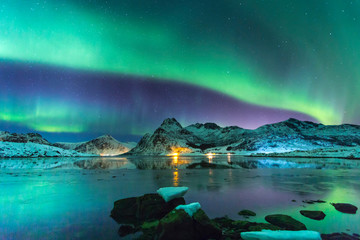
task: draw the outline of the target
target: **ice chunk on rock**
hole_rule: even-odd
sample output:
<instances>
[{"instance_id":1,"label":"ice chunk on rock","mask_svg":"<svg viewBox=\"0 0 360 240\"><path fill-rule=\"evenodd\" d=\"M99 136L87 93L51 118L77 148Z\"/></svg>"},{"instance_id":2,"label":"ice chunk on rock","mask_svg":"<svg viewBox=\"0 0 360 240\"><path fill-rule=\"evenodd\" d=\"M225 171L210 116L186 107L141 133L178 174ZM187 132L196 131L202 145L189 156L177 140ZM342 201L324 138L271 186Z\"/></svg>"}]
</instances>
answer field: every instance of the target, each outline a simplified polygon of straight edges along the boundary
<instances>
[{"instance_id":1,"label":"ice chunk on rock","mask_svg":"<svg viewBox=\"0 0 360 240\"><path fill-rule=\"evenodd\" d=\"M315 231L304 230L298 231L284 231L280 230L276 231L267 230L263 230L260 232L243 232L241 233L241 237L245 240L321 240L321 238L320 233L319 233Z\"/></svg>"},{"instance_id":2,"label":"ice chunk on rock","mask_svg":"<svg viewBox=\"0 0 360 240\"><path fill-rule=\"evenodd\" d=\"M188 215L192 217L194 213L195 214L200 208L201 210L201 206L199 202L193 202L195 203L191 203L186 205L180 205L175 208L176 210L180 210L181 209L185 211Z\"/></svg>"},{"instance_id":3,"label":"ice chunk on rock","mask_svg":"<svg viewBox=\"0 0 360 240\"><path fill-rule=\"evenodd\" d=\"M176 198L183 197L186 193L188 191L188 187L164 187L166 188L161 188L157 190L157 193L166 201L164 202L168 202Z\"/></svg>"}]
</instances>

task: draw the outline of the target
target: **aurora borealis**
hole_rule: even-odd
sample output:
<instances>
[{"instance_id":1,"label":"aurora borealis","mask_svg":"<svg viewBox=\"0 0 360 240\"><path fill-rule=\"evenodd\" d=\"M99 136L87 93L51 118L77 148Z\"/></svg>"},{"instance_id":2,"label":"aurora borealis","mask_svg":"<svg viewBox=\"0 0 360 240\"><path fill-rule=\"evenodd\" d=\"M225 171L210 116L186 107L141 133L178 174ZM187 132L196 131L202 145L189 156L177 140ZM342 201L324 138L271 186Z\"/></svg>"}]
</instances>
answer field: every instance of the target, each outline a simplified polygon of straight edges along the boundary
<instances>
[{"instance_id":1,"label":"aurora borealis","mask_svg":"<svg viewBox=\"0 0 360 240\"><path fill-rule=\"evenodd\" d=\"M183 123L212 121L225 125L238 125L242 127L254 128L262 124L284 120L289 117L318 121L327 124L360 123L360 118L357 95L360 91L360 46L358 42L360 38L360 1L311 1L205 0L196 1L134 0L108 0L37 1L3 0L0 5L0 126L2 130L40 131L50 134L75 134L92 135L107 133L121 136L140 135L153 130L165 117L176 117Z\"/></svg>"}]
</instances>

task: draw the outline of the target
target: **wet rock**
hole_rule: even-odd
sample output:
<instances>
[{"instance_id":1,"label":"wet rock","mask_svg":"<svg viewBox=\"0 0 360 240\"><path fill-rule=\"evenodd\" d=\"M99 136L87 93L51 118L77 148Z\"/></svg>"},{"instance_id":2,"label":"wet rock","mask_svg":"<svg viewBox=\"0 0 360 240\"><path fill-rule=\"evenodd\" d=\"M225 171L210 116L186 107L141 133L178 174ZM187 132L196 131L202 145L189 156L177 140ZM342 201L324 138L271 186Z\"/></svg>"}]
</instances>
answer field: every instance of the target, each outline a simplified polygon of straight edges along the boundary
<instances>
[{"instance_id":1,"label":"wet rock","mask_svg":"<svg viewBox=\"0 0 360 240\"><path fill-rule=\"evenodd\" d=\"M302 223L287 215L279 214L275 214L273 215L269 215L265 217L265 220L270 223L286 230L307 230L306 226Z\"/></svg>"},{"instance_id":2,"label":"wet rock","mask_svg":"<svg viewBox=\"0 0 360 240\"><path fill-rule=\"evenodd\" d=\"M326 203L326 201L322 200L304 200L301 202L309 204L320 203Z\"/></svg>"},{"instance_id":3,"label":"wet rock","mask_svg":"<svg viewBox=\"0 0 360 240\"><path fill-rule=\"evenodd\" d=\"M135 197L123 199L119 200L114 203L114 207L111 212L111 217L119 223L128 224L130 223L139 225L146 221L157 220L161 219L163 217L177 206L183 204L185 204L185 200L182 198L177 198L165 203L164 199L160 195L156 194L146 194L140 197Z\"/></svg>"},{"instance_id":4,"label":"wet rock","mask_svg":"<svg viewBox=\"0 0 360 240\"><path fill-rule=\"evenodd\" d=\"M202 209L198 210L192 217L183 210L181 209L172 211L163 218L160 221L157 229L155 238L160 240L164 240L191 239L197 240L216 239L220 239L222 236L222 232L208 217Z\"/></svg>"},{"instance_id":5,"label":"wet rock","mask_svg":"<svg viewBox=\"0 0 360 240\"><path fill-rule=\"evenodd\" d=\"M246 210L240 210L242 211L238 212L238 215L245 216L256 216L256 213L250 210L248 210L244 209Z\"/></svg>"},{"instance_id":6,"label":"wet rock","mask_svg":"<svg viewBox=\"0 0 360 240\"><path fill-rule=\"evenodd\" d=\"M300 214L311 219L316 220L320 220L324 219L326 215L321 211L314 211L306 210L302 210L301 209Z\"/></svg>"},{"instance_id":7,"label":"wet rock","mask_svg":"<svg viewBox=\"0 0 360 240\"><path fill-rule=\"evenodd\" d=\"M195 239L195 234L193 220L184 210L174 210L161 219L158 226L156 235L156 239L162 240L171 239L175 240L188 239Z\"/></svg>"},{"instance_id":8,"label":"wet rock","mask_svg":"<svg viewBox=\"0 0 360 240\"><path fill-rule=\"evenodd\" d=\"M279 227L272 224L266 223L250 223L250 225L247 230L249 231L253 231L270 230L281 230L283 229Z\"/></svg>"},{"instance_id":9,"label":"wet rock","mask_svg":"<svg viewBox=\"0 0 360 240\"><path fill-rule=\"evenodd\" d=\"M245 221L236 221L231 219L227 217L222 217L220 218L216 218L212 220L215 223L222 229L223 233L223 239L241 239L240 236L241 232L254 231L260 231L264 229L269 230L281 230L282 228L273 225L268 223L260 223Z\"/></svg>"},{"instance_id":10,"label":"wet rock","mask_svg":"<svg viewBox=\"0 0 360 240\"><path fill-rule=\"evenodd\" d=\"M198 239L220 239L222 235L222 232L220 228L218 228L213 221L211 221L204 211L200 209L193 215L193 219L195 223L195 230L197 238Z\"/></svg>"},{"instance_id":11,"label":"wet rock","mask_svg":"<svg viewBox=\"0 0 360 240\"><path fill-rule=\"evenodd\" d=\"M358 240L360 239L358 235L356 234L351 235L344 233L334 233L330 234L321 234L321 238L324 240Z\"/></svg>"},{"instance_id":12,"label":"wet rock","mask_svg":"<svg viewBox=\"0 0 360 240\"><path fill-rule=\"evenodd\" d=\"M354 214L356 213L358 208L355 206L351 204L345 203L331 203L335 208L337 210L344 213Z\"/></svg>"},{"instance_id":13,"label":"wet rock","mask_svg":"<svg viewBox=\"0 0 360 240\"><path fill-rule=\"evenodd\" d=\"M126 236L135 232L135 230L133 226L129 225L123 225L119 228L118 233L120 237L122 237Z\"/></svg>"},{"instance_id":14,"label":"wet rock","mask_svg":"<svg viewBox=\"0 0 360 240\"><path fill-rule=\"evenodd\" d=\"M186 167L188 169L200 168L213 169L224 169L233 168L230 165L218 164L211 163L203 161L199 162L201 163L195 163L191 164Z\"/></svg>"}]
</instances>

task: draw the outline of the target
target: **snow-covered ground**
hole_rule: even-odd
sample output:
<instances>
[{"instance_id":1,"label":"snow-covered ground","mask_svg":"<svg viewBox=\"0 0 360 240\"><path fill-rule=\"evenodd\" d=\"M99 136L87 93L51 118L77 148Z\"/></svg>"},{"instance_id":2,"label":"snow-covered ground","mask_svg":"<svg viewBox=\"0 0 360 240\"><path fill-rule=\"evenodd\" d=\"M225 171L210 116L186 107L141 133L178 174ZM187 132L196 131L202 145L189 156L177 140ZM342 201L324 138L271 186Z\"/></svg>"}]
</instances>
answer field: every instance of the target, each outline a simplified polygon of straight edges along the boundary
<instances>
[{"instance_id":1,"label":"snow-covered ground","mask_svg":"<svg viewBox=\"0 0 360 240\"><path fill-rule=\"evenodd\" d=\"M92 155L80 153L73 150L67 150L60 148L48 145L41 144L30 142L25 143L7 142L0 142L0 157L8 158L27 157L33 158L40 157L73 157L88 156Z\"/></svg>"},{"instance_id":2,"label":"snow-covered ground","mask_svg":"<svg viewBox=\"0 0 360 240\"><path fill-rule=\"evenodd\" d=\"M282 157L305 157L309 158L314 157L337 158L341 158L358 159L360 158L360 147L358 146L356 147L343 147L325 148L321 148L304 151L299 151L299 150L288 152L263 153L254 154L253 156L261 156Z\"/></svg>"}]
</instances>

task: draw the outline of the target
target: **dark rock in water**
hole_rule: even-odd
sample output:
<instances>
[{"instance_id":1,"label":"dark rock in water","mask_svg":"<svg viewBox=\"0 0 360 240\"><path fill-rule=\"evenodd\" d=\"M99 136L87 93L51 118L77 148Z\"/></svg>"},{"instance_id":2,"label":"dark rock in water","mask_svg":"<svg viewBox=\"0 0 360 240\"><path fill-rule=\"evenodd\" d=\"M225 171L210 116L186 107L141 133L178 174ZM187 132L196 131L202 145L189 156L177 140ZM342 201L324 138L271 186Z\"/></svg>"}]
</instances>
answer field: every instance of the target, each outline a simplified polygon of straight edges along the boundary
<instances>
[{"instance_id":1,"label":"dark rock in water","mask_svg":"<svg viewBox=\"0 0 360 240\"><path fill-rule=\"evenodd\" d=\"M326 203L326 201L322 200L304 200L301 202L309 204L320 203Z\"/></svg>"},{"instance_id":2,"label":"dark rock in water","mask_svg":"<svg viewBox=\"0 0 360 240\"><path fill-rule=\"evenodd\" d=\"M265 220L270 223L286 230L305 230L307 229L305 225L302 223L287 215L279 214L275 214L273 215L269 215L265 217Z\"/></svg>"},{"instance_id":3,"label":"dark rock in water","mask_svg":"<svg viewBox=\"0 0 360 240\"><path fill-rule=\"evenodd\" d=\"M156 238L160 240L169 239L177 240L178 239L195 239L195 233L193 223L193 219L183 210L174 210L161 219L159 224L157 230Z\"/></svg>"},{"instance_id":4,"label":"dark rock in water","mask_svg":"<svg viewBox=\"0 0 360 240\"><path fill-rule=\"evenodd\" d=\"M201 161L200 163L195 163L191 164L186 167L187 169L202 168L219 169L224 169L233 168L229 165L219 164L210 163L205 161Z\"/></svg>"},{"instance_id":5,"label":"dark rock in water","mask_svg":"<svg viewBox=\"0 0 360 240\"><path fill-rule=\"evenodd\" d=\"M197 239L220 239L222 236L222 231L215 225L213 221L211 221L204 211L200 209L193 215L193 219L195 223L195 230Z\"/></svg>"},{"instance_id":6,"label":"dark rock in water","mask_svg":"<svg viewBox=\"0 0 360 240\"><path fill-rule=\"evenodd\" d=\"M176 206L180 205L185 204L185 200L182 198L177 198L172 200L166 203L161 196L157 194L146 194L140 197L135 197L123 199L119 200L114 203L114 207L111 212L111 217L119 223L130 224L141 224L145 221L158 220L165 216L168 213L173 210Z\"/></svg>"},{"instance_id":7,"label":"dark rock in water","mask_svg":"<svg viewBox=\"0 0 360 240\"><path fill-rule=\"evenodd\" d=\"M294 200L293 198L292 202L296 202L295 198Z\"/></svg>"},{"instance_id":8,"label":"dark rock in water","mask_svg":"<svg viewBox=\"0 0 360 240\"><path fill-rule=\"evenodd\" d=\"M302 215L311 219L316 220L320 220L324 219L326 215L321 211L314 211L306 210L302 210L300 211L301 215Z\"/></svg>"},{"instance_id":9,"label":"dark rock in water","mask_svg":"<svg viewBox=\"0 0 360 240\"><path fill-rule=\"evenodd\" d=\"M129 225L123 225L119 228L118 233L120 237L122 237L126 236L135 232L135 230L133 226Z\"/></svg>"},{"instance_id":10,"label":"dark rock in water","mask_svg":"<svg viewBox=\"0 0 360 240\"><path fill-rule=\"evenodd\" d=\"M358 235L356 234L351 235L344 233L334 233L330 234L321 234L321 238L324 240L358 240L360 239Z\"/></svg>"},{"instance_id":11,"label":"dark rock in water","mask_svg":"<svg viewBox=\"0 0 360 240\"><path fill-rule=\"evenodd\" d=\"M246 210L240 210L242 211L238 212L238 215L245 216L256 216L256 213L250 210L248 210L244 209Z\"/></svg>"},{"instance_id":12,"label":"dark rock in water","mask_svg":"<svg viewBox=\"0 0 360 240\"><path fill-rule=\"evenodd\" d=\"M271 230L282 230L282 228L273 225L268 223L260 223L245 221L236 221L231 219L227 217L222 217L220 218L216 218L211 221L215 222L223 231L223 239L242 239L240 238L240 234L241 232L254 231L260 231L264 229Z\"/></svg>"},{"instance_id":13,"label":"dark rock in water","mask_svg":"<svg viewBox=\"0 0 360 240\"><path fill-rule=\"evenodd\" d=\"M331 203L335 208L337 210L344 213L354 214L356 213L358 208L355 206L351 204L345 203Z\"/></svg>"},{"instance_id":14,"label":"dark rock in water","mask_svg":"<svg viewBox=\"0 0 360 240\"><path fill-rule=\"evenodd\" d=\"M250 231L260 231L264 229L267 230L281 230L283 229L279 227L272 224L266 223L251 223L250 221L249 226L247 230Z\"/></svg>"},{"instance_id":15,"label":"dark rock in water","mask_svg":"<svg viewBox=\"0 0 360 240\"><path fill-rule=\"evenodd\" d=\"M207 216L202 210L196 212L193 217L189 216L184 210L175 210L172 211L160 220L156 233L155 239L164 240L176 240L191 239L198 240L215 239L219 239L222 237L222 233L220 229L215 226L215 225Z\"/></svg>"}]
</instances>

